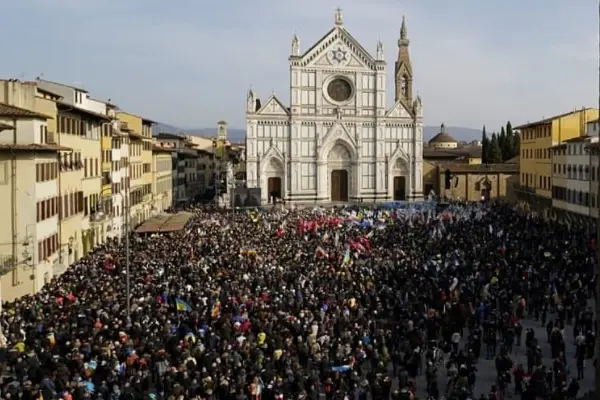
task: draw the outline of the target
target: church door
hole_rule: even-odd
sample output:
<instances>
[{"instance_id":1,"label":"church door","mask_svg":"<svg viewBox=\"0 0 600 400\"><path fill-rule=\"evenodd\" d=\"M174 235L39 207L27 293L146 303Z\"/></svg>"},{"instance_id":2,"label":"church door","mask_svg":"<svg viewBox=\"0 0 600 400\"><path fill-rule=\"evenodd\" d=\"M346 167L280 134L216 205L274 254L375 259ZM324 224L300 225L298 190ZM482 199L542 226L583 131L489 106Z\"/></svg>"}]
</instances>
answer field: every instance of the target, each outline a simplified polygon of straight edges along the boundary
<instances>
[{"instance_id":1,"label":"church door","mask_svg":"<svg viewBox=\"0 0 600 400\"><path fill-rule=\"evenodd\" d=\"M268 179L268 189L269 203L275 203L275 199L279 199L282 197L281 188L281 178L279 177L271 177L269 178Z\"/></svg>"},{"instance_id":2,"label":"church door","mask_svg":"<svg viewBox=\"0 0 600 400\"><path fill-rule=\"evenodd\" d=\"M395 176L394 178L394 182L393 191L394 189L393 197L394 201L402 201L406 200L406 178L403 176Z\"/></svg>"},{"instance_id":3,"label":"church door","mask_svg":"<svg viewBox=\"0 0 600 400\"><path fill-rule=\"evenodd\" d=\"M343 202L348 201L348 172L345 170L333 170L331 174L331 201L336 202Z\"/></svg>"}]
</instances>

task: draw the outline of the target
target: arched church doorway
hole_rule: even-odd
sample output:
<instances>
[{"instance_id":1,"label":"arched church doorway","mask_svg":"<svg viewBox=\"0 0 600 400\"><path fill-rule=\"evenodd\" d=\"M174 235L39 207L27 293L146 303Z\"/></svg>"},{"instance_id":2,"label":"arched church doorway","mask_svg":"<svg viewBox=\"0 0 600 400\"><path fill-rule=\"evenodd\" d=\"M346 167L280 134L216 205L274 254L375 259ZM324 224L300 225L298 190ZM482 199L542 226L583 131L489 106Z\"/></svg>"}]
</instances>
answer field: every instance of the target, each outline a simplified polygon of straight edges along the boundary
<instances>
[{"instance_id":1,"label":"arched church doorway","mask_svg":"<svg viewBox=\"0 0 600 400\"><path fill-rule=\"evenodd\" d=\"M406 200L406 178L403 176L394 176L393 187L393 197L394 201L402 201Z\"/></svg>"},{"instance_id":2,"label":"arched church doorway","mask_svg":"<svg viewBox=\"0 0 600 400\"><path fill-rule=\"evenodd\" d=\"M336 202L344 202L348 201L348 170L336 169L331 172L331 201Z\"/></svg>"},{"instance_id":3,"label":"arched church doorway","mask_svg":"<svg viewBox=\"0 0 600 400\"><path fill-rule=\"evenodd\" d=\"M268 189L269 203L276 203L277 199L281 199L282 197L282 181L280 177L269 177L268 180Z\"/></svg>"}]
</instances>

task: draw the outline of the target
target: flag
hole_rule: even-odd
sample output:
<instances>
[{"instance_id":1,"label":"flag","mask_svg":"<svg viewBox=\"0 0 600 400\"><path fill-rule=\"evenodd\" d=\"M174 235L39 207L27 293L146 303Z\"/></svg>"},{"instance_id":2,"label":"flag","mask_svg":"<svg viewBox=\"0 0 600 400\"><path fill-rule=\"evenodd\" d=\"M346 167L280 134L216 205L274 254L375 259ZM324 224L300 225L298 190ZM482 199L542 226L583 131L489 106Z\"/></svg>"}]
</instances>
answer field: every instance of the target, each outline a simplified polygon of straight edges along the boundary
<instances>
[{"instance_id":1,"label":"flag","mask_svg":"<svg viewBox=\"0 0 600 400\"><path fill-rule=\"evenodd\" d=\"M320 246L318 246L315 251L315 256L323 257L327 257L327 254L325 250Z\"/></svg>"},{"instance_id":2,"label":"flag","mask_svg":"<svg viewBox=\"0 0 600 400\"><path fill-rule=\"evenodd\" d=\"M350 252L350 248L347 248L344 254L344 255L342 263L343 265L348 264L350 263L351 259Z\"/></svg>"},{"instance_id":3,"label":"flag","mask_svg":"<svg viewBox=\"0 0 600 400\"><path fill-rule=\"evenodd\" d=\"M211 311L211 317L213 318L217 318L220 316L221 302L219 301L217 301L214 305Z\"/></svg>"},{"instance_id":4,"label":"flag","mask_svg":"<svg viewBox=\"0 0 600 400\"><path fill-rule=\"evenodd\" d=\"M191 311L192 309L190 305L186 302L183 300L179 298L177 298L176 301L176 307L178 311Z\"/></svg>"}]
</instances>

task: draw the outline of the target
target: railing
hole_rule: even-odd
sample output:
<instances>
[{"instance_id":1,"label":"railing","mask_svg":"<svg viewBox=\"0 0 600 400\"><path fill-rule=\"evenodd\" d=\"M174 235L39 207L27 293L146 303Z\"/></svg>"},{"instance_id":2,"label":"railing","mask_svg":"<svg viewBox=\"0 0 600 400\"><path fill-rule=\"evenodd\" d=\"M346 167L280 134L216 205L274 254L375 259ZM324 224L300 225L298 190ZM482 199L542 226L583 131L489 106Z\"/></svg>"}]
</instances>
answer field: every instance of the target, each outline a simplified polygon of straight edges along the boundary
<instances>
[{"instance_id":1,"label":"railing","mask_svg":"<svg viewBox=\"0 0 600 400\"><path fill-rule=\"evenodd\" d=\"M8 272L14 268L16 264L17 260L12 255L8 254L0 254L0 275L2 275Z\"/></svg>"}]
</instances>

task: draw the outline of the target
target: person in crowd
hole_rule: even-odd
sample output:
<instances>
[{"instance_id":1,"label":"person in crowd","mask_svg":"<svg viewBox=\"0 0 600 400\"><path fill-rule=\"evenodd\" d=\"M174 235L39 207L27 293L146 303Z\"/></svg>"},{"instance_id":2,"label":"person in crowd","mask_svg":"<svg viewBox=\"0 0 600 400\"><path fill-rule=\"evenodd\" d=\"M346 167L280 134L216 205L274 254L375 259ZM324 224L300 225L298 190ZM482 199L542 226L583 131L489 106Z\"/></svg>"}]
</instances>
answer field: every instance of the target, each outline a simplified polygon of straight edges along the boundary
<instances>
[{"instance_id":1,"label":"person in crowd","mask_svg":"<svg viewBox=\"0 0 600 400\"><path fill-rule=\"evenodd\" d=\"M524 398L544 398L554 393L571 397L579 392L582 380L569 380L566 353L574 341L577 352L577 378L583 379L584 362L593 352L595 310L590 307L594 276L594 251L578 229L524 214L508 205L490 202L473 204L454 203L442 211L431 205L333 208L282 209L243 211L187 206L194 216L181 232L131 235L129 257L123 243L109 242L82 258L36 293L3 305L1 317L0 398L138 400L204 399L261 400L286 399L437 399L500 398L510 393L514 376L514 392ZM544 355L533 328L525 328L524 350L518 350L528 318L546 327L551 351ZM480 384L481 361L496 368L496 384ZM577 328L577 339L566 340L565 326L571 323ZM519 356L527 368L512 361ZM487 361L481 360L483 344Z\"/></svg>"}]
</instances>

